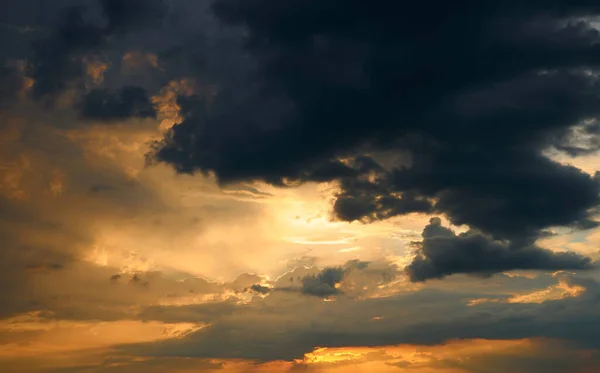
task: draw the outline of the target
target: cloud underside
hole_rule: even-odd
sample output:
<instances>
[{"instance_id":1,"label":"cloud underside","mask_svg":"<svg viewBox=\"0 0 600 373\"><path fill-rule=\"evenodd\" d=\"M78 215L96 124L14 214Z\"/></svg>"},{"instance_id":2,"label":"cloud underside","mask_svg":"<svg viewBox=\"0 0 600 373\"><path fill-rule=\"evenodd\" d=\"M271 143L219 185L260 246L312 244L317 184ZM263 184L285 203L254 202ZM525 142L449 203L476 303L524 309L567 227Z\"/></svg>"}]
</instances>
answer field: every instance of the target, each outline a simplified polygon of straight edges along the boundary
<instances>
[{"instance_id":1,"label":"cloud underside","mask_svg":"<svg viewBox=\"0 0 600 373\"><path fill-rule=\"evenodd\" d=\"M599 97L600 3L584 0L541 2L470 1L461 5L335 0L259 0L72 0L57 6L39 31L20 30L34 41L23 55L2 49L0 72L0 299L0 344L8 346L0 355L0 364L39 366L38 373L192 370L261 371L281 363L282 371L345 369L343 364L377 362L390 371L538 372L564 373L600 365L600 288L593 236L584 231L596 229L600 190L600 174L593 175L548 155L588 156L600 149ZM422 364L414 361L428 354L387 356L377 348L448 349L462 343L509 347L505 355L469 355L463 359L442 351ZM356 358L335 364L319 359L318 354ZM54 370L46 357L74 360ZM96 352L103 356L87 366L77 364ZM7 26L0 22L0 40L8 40ZM353 356L352 349L370 351Z\"/></svg>"},{"instance_id":2,"label":"cloud underside","mask_svg":"<svg viewBox=\"0 0 600 373\"><path fill-rule=\"evenodd\" d=\"M98 0L95 7L86 8L83 4L69 6L62 10L58 26L50 32L44 38L36 39L32 44L33 55L28 60L26 71L28 75L32 79L31 96L35 99L55 104L62 94L70 91L82 96L82 99L76 99L73 105L84 119L113 120L118 119L155 117L156 113L144 87L124 87L111 90L107 88L89 90L85 85L86 59L99 59L111 49L113 41L132 32L161 26L168 7L162 0L141 1L137 0Z\"/></svg>"},{"instance_id":3,"label":"cloud underside","mask_svg":"<svg viewBox=\"0 0 600 373\"><path fill-rule=\"evenodd\" d=\"M336 181L341 186L333 210L339 220L368 222L416 212L445 214L454 225L467 225L494 240L506 241L514 250L525 250L514 258L545 259L539 251L531 253L531 245L544 229L554 226L595 227L592 215L598 204L599 180L574 167L555 162L544 155L548 149L568 149L571 154L582 154L596 149L572 145L578 132L594 137L597 133L599 32L586 20L600 12L600 7L589 2L570 2L502 4L487 1L470 4L464 11L449 6L427 7L423 5L373 4L367 10L351 1L299 2L284 8L271 1L254 2L223 0L214 2L215 14L226 23L243 26L248 33L243 45L252 62L233 78L224 80L219 95L209 104L201 97L180 98L183 120L154 149L153 157L185 173L214 173L222 184L242 180L261 180L278 186L310 181ZM527 268L545 267L520 261ZM495 270L489 266L473 270Z\"/></svg>"},{"instance_id":4,"label":"cloud underside","mask_svg":"<svg viewBox=\"0 0 600 373\"><path fill-rule=\"evenodd\" d=\"M418 249L415 257L406 269L411 281L418 282L436 278L441 278L458 273L464 273L482 276L489 276L495 273L516 270L546 270L550 271L563 269L574 270L583 270L592 268L591 259L572 252L558 253L540 247L531 242L517 243L496 240L479 232L470 231L457 235L450 229L442 226L440 218L432 218L422 233L423 241L417 243Z\"/></svg>"},{"instance_id":5,"label":"cloud underside","mask_svg":"<svg viewBox=\"0 0 600 373\"><path fill-rule=\"evenodd\" d=\"M137 87L123 87L117 92L111 92L107 90L96 89L89 92L85 96L81 105L81 114L83 118L108 121L113 120L121 120L131 118L156 118L156 110L153 106L147 93L143 88Z\"/></svg>"},{"instance_id":6,"label":"cloud underside","mask_svg":"<svg viewBox=\"0 0 600 373\"><path fill-rule=\"evenodd\" d=\"M576 278L566 278L568 284L585 288L585 292L574 298L546 301L542 303L510 303L503 301L491 302L468 306L468 301L485 295L477 292L443 292L430 289L383 298L353 300L341 298L334 302L321 302L312 296L301 301L287 292L273 292L268 298L259 298L222 318L208 310L218 310L222 305L181 307L168 322L189 322L195 320L195 315L209 315L215 320L209 326L182 339L123 347L126 352L151 356L182 356L202 358L245 359L264 361L299 359L317 346L335 348L339 347L382 346L403 344L432 345L443 344L453 340L468 339L516 340L524 338L546 338L562 340L584 349L599 349L594 322L598 308L598 283ZM143 315L149 320L158 320L169 312L167 308L149 310Z\"/></svg>"},{"instance_id":7,"label":"cloud underside","mask_svg":"<svg viewBox=\"0 0 600 373\"><path fill-rule=\"evenodd\" d=\"M299 2L283 9L272 1L216 0L209 9L223 33L216 40L210 25L192 42L168 43L154 52L162 57L158 81L187 75L206 89L177 97L180 120L161 140L153 143L147 160L167 163L182 173L213 173L222 186L235 182L260 180L280 187L306 182L335 182L340 186L333 207L334 216L341 221L371 222L411 213L444 214L454 225L466 225L488 239L524 251L499 267L518 269L580 268L577 256L540 265L532 262L546 257L530 250L546 229L562 225L586 230L598 226L593 217L599 202L600 179L546 157L549 148L577 155L597 151L598 81L596 70L600 33L589 20L600 12L600 7L588 2L498 4L488 1L467 5L464 12L448 6L425 8L421 5L376 4L364 7L339 0ZM156 0L148 2L99 0L95 22L81 6L66 9L56 30L33 44L33 55L25 70L32 80L32 97L53 103L65 92L78 92L72 104L82 119L111 122L133 118L157 118L157 107L151 99L155 85L119 85L117 80L88 88L83 61L98 60L121 42L154 28L157 44L174 37L172 19L181 16L172 13L175 5ZM468 268L451 270L465 273L494 271L494 267L474 261ZM581 137L592 138L582 145Z\"/></svg>"}]
</instances>

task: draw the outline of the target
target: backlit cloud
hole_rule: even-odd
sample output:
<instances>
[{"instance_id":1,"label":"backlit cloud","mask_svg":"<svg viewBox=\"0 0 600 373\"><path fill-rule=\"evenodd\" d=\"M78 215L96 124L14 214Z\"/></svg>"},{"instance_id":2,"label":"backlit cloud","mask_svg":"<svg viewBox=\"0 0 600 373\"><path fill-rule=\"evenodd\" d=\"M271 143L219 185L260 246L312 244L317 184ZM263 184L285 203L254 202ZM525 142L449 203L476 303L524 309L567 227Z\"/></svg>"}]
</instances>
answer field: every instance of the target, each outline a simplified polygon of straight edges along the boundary
<instances>
[{"instance_id":1,"label":"backlit cloud","mask_svg":"<svg viewBox=\"0 0 600 373\"><path fill-rule=\"evenodd\" d=\"M462 4L289 0L92 0L23 0L0 5L0 328L0 371L10 373L172 373L237 372L590 373L600 368L599 174L598 67L600 6L590 1L467 2Z\"/></svg>"}]
</instances>

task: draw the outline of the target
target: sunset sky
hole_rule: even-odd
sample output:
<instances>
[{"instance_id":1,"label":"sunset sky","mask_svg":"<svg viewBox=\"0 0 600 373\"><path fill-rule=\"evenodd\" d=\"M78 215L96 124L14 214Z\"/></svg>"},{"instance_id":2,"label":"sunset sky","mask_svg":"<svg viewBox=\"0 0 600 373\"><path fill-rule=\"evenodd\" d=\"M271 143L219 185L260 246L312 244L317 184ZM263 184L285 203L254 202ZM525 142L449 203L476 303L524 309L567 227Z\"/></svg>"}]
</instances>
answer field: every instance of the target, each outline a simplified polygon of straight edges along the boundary
<instances>
[{"instance_id":1,"label":"sunset sky","mask_svg":"<svg viewBox=\"0 0 600 373\"><path fill-rule=\"evenodd\" d=\"M326 373L600 373L600 121L600 2L592 0L420 2L369 0L21 0L1 2L0 10L0 373L266 373L303 372Z\"/></svg>"}]
</instances>

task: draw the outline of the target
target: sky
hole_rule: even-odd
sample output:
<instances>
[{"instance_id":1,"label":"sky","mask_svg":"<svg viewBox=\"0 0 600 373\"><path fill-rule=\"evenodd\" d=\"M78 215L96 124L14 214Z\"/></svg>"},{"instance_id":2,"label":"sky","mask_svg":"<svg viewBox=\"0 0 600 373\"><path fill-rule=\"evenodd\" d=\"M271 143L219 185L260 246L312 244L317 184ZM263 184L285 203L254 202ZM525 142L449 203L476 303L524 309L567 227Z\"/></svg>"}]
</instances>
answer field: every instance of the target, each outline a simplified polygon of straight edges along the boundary
<instances>
[{"instance_id":1,"label":"sky","mask_svg":"<svg viewBox=\"0 0 600 373\"><path fill-rule=\"evenodd\" d=\"M0 11L0 367L1 373L362 373L598 373L600 369L600 17L598 1L467 1L447 3L338 0L22 0L1 2Z\"/></svg>"}]
</instances>

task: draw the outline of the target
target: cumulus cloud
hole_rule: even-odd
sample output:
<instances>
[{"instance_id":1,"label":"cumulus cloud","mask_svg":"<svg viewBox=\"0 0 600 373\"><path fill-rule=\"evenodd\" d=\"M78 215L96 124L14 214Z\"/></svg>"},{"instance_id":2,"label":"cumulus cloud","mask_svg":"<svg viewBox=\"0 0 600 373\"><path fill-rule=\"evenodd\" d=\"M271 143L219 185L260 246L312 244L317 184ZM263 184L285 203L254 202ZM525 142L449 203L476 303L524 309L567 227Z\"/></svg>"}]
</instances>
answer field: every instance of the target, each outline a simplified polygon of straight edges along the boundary
<instances>
[{"instance_id":1,"label":"cumulus cloud","mask_svg":"<svg viewBox=\"0 0 600 373\"><path fill-rule=\"evenodd\" d=\"M576 155L593 153L598 146L598 58L600 35L590 19L600 14L600 6L588 1L522 2L518 5L487 1L456 5L366 3L349 0L288 1L285 6L274 0L72 0L51 9L60 14L58 21L44 20L29 51L0 69L1 132L0 173L0 318L38 310L46 320L149 321L157 323L190 323L197 326L167 342L117 347L138 362L109 360L97 370L166 369L174 357L209 359L293 360L322 347L440 344L455 339L557 338L598 350L598 282L565 274L557 285L553 276L513 273L518 270L591 270L592 260L577 254L548 251L537 243L554 228L593 229L599 202L600 178L548 158L548 148ZM361 237L361 225L410 214L421 220L435 213L469 230L456 234L434 217L423 231L412 263L400 241L389 237L403 227L391 222L360 250L339 247ZM323 182L334 191L331 222L295 203L293 186ZM492 358L475 355L470 361L441 357L433 366L477 372ZM201 174L221 188L181 175L172 180L168 167L142 168L145 150L152 164L164 163L182 174ZM68 95L69 110L52 111L41 103L58 102ZM558 358L538 369L564 368L567 364ZM293 221L284 233L270 222L288 219ZM308 243L315 247L309 255L290 260ZM168 132L149 149L146 142L161 132ZM196 367L210 369L223 367L211 360ZM21 115L13 132L11 114ZM576 143L582 137L590 138L585 148ZM501 368L517 371L523 362ZM252 271L268 268L271 277ZM204 271L220 282L200 277ZM258 221L271 212L269 224ZM330 240L329 228L340 235ZM29 92L34 102L23 102Z\"/></svg>"},{"instance_id":2,"label":"cumulus cloud","mask_svg":"<svg viewBox=\"0 0 600 373\"><path fill-rule=\"evenodd\" d=\"M591 259L572 252L562 253L555 253L550 250L541 248L530 242L526 242L521 246L517 243L497 240L476 231L468 231L457 235L450 229L443 226L440 218L432 218L422 233L423 241L416 243L419 247L413 261L405 268L412 281L417 282L435 278L441 278L458 273L463 273L487 276L496 273L514 270L577 270L592 268Z\"/></svg>"},{"instance_id":3,"label":"cumulus cloud","mask_svg":"<svg viewBox=\"0 0 600 373\"><path fill-rule=\"evenodd\" d=\"M101 56L103 51L114 37L121 36L128 32L159 26L167 13L167 8L163 0L147 1L128 0L124 1L100 0L92 3L71 5L62 8L58 25L45 37L35 40L32 45L33 55L29 60L27 72L33 81L32 94L35 99L44 99L50 102L57 101L59 95L69 90L74 90L79 93L86 91L83 79L86 73L86 60L90 57ZM135 116L153 116L144 108L145 115L135 111L130 113L132 103L140 101L141 97L139 93L131 88L123 88L120 92L120 98L111 98L106 92L89 92L82 105L83 115L106 119L120 118L128 114ZM101 116L98 112L101 108L110 112ZM101 97L106 102L103 107L98 101Z\"/></svg>"},{"instance_id":4,"label":"cumulus cloud","mask_svg":"<svg viewBox=\"0 0 600 373\"><path fill-rule=\"evenodd\" d=\"M251 291L255 292L259 294L268 294L271 292L271 288L268 287L263 285L257 284L255 284L247 288Z\"/></svg>"},{"instance_id":5,"label":"cumulus cloud","mask_svg":"<svg viewBox=\"0 0 600 373\"><path fill-rule=\"evenodd\" d=\"M326 297L337 294L339 291L337 288L344 276L344 268L340 267L335 268L327 268L316 275L310 275L302 279L302 286L301 291L306 294L315 296Z\"/></svg>"},{"instance_id":6,"label":"cumulus cloud","mask_svg":"<svg viewBox=\"0 0 600 373\"><path fill-rule=\"evenodd\" d=\"M581 16L593 17L600 9L587 3L558 2L551 6L531 1L521 6L488 2L465 5L465 11L445 6L424 9L423 5L372 4L367 10L352 3L337 1L296 3L283 8L270 1L217 0L212 8L220 21L242 29L246 36L237 59L228 54L227 63L240 63L235 76L211 75L209 66L202 72L222 81L219 94L210 102L201 98L182 106L182 120L153 150L152 157L184 173L213 172L221 183L244 180L262 180L279 186L308 181L336 181L342 186L333 209L339 219L370 221L417 212L446 214L453 224L470 226L498 240L535 239L541 230L554 226L595 227L590 211L599 204L599 180L571 166L560 165L542 154L548 147L560 147L571 137L571 127L598 115L597 78L594 71L600 33ZM409 154L410 161L383 166L372 156L379 151L394 155Z\"/></svg>"},{"instance_id":7,"label":"cumulus cloud","mask_svg":"<svg viewBox=\"0 0 600 373\"><path fill-rule=\"evenodd\" d=\"M258 284L253 285L248 289L259 294L269 294L275 292L293 292L313 297L328 299L335 296L343 296L349 298L356 298L373 295L382 287L389 284L397 278L399 271L396 265L384 261L375 263L357 260L351 260L340 266L327 267L320 269L315 266L307 267L301 266L283 274L271 287Z\"/></svg>"}]
</instances>

